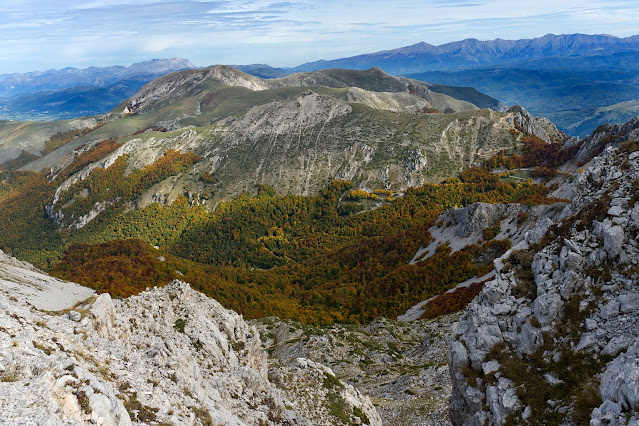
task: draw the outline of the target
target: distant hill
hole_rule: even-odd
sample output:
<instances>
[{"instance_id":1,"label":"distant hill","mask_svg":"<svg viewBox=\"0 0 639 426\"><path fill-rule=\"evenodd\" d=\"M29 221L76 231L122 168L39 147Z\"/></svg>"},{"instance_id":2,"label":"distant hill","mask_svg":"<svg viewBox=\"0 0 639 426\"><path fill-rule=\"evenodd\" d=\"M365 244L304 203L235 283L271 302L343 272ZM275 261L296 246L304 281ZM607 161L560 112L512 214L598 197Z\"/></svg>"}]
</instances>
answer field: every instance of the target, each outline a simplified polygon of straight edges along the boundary
<instances>
[{"instance_id":1,"label":"distant hill","mask_svg":"<svg viewBox=\"0 0 639 426\"><path fill-rule=\"evenodd\" d=\"M85 69L69 68L19 74L0 74L0 119L23 120L49 120L69 118L106 113L123 100L133 95L145 84L154 79L170 72L195 68L189 60L178 58L156 59L133 64L129 66L90 67Z\"/></svg>"},{"instance_id":2,"label":"distant hill","mask_svg":"<svg viewBox=\"0 0 639 426\"><path fill-rule=\"evenodd\" d=\"M309 62L294 68L272 68L264 65L242 68L246 72L268 78L294 72L319 70L329 68L364 69L378 67L393 75L403 75L433 84L452 86L470 86L509 105L523 105L533 114L549 118L570 135L586 136L598 126L607 122L620 123L627 121L634 109L625 110L626 102L639 100L639 36L621 38L608 35L589 35L583 34L549 35L533 39L480 41L473 38L436 46L423 42L405 47L345 58ZM592 110L603 107L607 112L592 115ZM463 98L479 106L481 101Z\"/></svg>"}]
</instances>

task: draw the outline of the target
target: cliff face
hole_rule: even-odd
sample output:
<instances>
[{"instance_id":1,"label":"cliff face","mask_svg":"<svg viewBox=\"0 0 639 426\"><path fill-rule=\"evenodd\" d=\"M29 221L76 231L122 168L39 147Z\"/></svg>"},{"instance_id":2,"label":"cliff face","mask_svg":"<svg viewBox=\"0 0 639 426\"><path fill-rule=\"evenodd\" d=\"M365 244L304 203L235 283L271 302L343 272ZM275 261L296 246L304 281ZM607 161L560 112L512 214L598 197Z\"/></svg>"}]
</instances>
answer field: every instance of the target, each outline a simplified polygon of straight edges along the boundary
<instances>
[{"instance_id":1,"label":"cliff face","mask_svg":"<svg viewBox=\"0 0 639 426\"><path fill-rule=\"evenodd\" d=\"M503 149L510 149L518 142L511 132L516 126L525 125L551 141L559 132L551 124L544 126L535 125L532 117L519 111L500 113L488 110L470 111L451 114L404 114L376 110L312 91L305 91L289 98L252 107L242 115L226 118L211 126L184 129L163 133L156 132L128 137L122 146L107 156L81 170L59 186L56 197L49 206L50 214L55 217L62 206L57 204L57 198L75 183L84 180L96 169L110 167L121 155L127 155L128 172L146 167L159 159L168 149L198 153L203 159L182 172L160 182L145 192L137 202L137 206L145 206L153 202L170 203L177 197L188 192L197 199L199 194L211 194L208 199L198 201L212 209L222 200L232 200L244 191L253 192L257 184L269 184L279 194L313 195L333 179L350 180L358 187L370 191L381 188L400 192L409 187L438 182L459 172ZM83 218L75 218L71 226L83 226L109 205L97 205L94 213ZM215 182L206 184L199 177L208 173Z\"/></svg>"},{"instance_id":2,"label":"cliff face","mask_svg":"<svg viewBox=\"0 0 639 426\"><path fill-rule=\"evenodd\" d=\"M450 407L451 420L457 425L502 424L510 420L518 424L626 424L639 421L639 365L637 358L639 343L639 245L637 240L639 227L639 206L636 202L639 184L639 146L625 135L616 135L617 147L609 147L573 183L571 200L546 233L532 233L495 262L497 275L470 305L458 324L453 327L449 355L453 392Z\"/></svg>"}]
</instances>

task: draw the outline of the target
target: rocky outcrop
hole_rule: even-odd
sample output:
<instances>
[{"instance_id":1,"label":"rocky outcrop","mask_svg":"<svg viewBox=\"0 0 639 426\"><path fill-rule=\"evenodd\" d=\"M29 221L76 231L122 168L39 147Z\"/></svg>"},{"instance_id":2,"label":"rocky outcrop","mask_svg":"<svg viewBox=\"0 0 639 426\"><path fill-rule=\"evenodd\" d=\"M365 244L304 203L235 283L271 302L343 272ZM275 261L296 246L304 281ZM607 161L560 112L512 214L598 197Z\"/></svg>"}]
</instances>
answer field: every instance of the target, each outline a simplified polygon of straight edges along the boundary
<instances>
[{"instance_id":1,"label":"rocky outcrop","mask_svg":"<svg viewBox=\"0 0 639 426\"><path fill-rule=\"evenodd\" d=\"M512 245L516 245L525 240L539 239L552 223L554 218L560 215L565 203L560 202L548 205L538 205L474 203L462 208L453 208L443 213L437 220L435 225L429 229L430 239L429 244L421 247L414 256L410 263L414 264L435 254L438 246L445 243L455 252L471 245L481 243L484 239L483 230L499 226L493 239L500 240L508 239Z\"/></svg>"},{"instance_id":2,"label":"rocky outcrop","mask_svg":"<svg viewBox=\"0 0 639 426\"><path fill-rule=\"evenodd\" d=\"M330 426L336 424L365 424L382 426L382 421L373 403L353 386L342 382L336 378L332 369L305 358L298 358L286 368L274 368L269 371L269 378L276 383L282 384L284 398L288 401L294 411L300 414L313 425ZM329 401L329 404L316 404L317 400ZM312 389L312 394L308 391Z\"/></svg>"},{"instance_id":3,"label":"rocky outcrop","mask_svg":"<svg viewBox=\"0 0 639 426\"><path fill-rule=\"evenodd\" d=\"M510 108L508 112L512 114L513 124L522 129L527 133L534 135L545 141L550 143L555 142L560 142L566 139L566 135L559 130L557 128L551 121L546 118L540 117L534 117L525 109L518 105Z\"/></svg>"},{"instance_id":4,"label":"rocky outcrop","mask_svg":"<svg viewBox=\"0 0 639 426\"><path fill-rule=\"evenodd\" d=\"M638 284L639 244L637 240L636 197L639 180L639 152L629 152L627 146L620 149L610 148L575 180L570 203L540 240L527 238L495 262L497 275L470 305L458 324L453 328L449 356L453 389L450 409L452 423L459 425L502 424L508 419L518 424L616 424L625 424L639 421L639 407L636 403L636 357L639 334L639 288Z\"/></svg>"},{"instance_id":5,"label":"rocky outcrop","mask_svg":"<svg viewBox=\"0 0 639 426\"><path fill-rule=\"evenodd\" d=\"M342 99L350 103L358 103L363 104L378 110L386 110L398 112L415 112L427 108L432 108L432 104L424 99L412 95L408 93L373 92L358 88L352 86Z\"/></svg>"},{"instance_id":6,"label":"rocky outcrop","mask_svg":"<svg viewBox=\"0 0 639 426\"><path fill-rule=\"evenodd\" d=\"M607 124L600 126L588 137L584 139L573 161L579 164L583 164L591 160L593 156L599 155L607 146L616 146L622 141L639 139L639 117L636 117L626 123L613 125Z\"/></svg>"},{"instance_id":7,"label":"rocky outcrop","mask_svg":"<svg viewBox=\"0 0 639 426\"><path fill-rule=\"evenodd\" d=\"M125 300L112 300L107 293L91 299L60 315L47 314L0 296L0 423L125 425L150 423L255 425L262 424L307 424L308 420L290 408L299 406L309 395L319 394L326 367L301 360L298 369L282 372L296 384L297 393L285 393L267 378L266 352L262 349L258 332L238 315L181 282L176 281L163 288L149 290ZM334 384L344 391L305 401L310 412L327 412L329 403L353 407L367 414L368 424L379 425L378 416L369 399L335 378ZM332 424L350 424L351 417L344 420L331 420ZM282 382L283 389L288 390L287 383Z\"/></svg>"},{"instance_id":8,"label":"rocky outcrop","mask_svg":"<svg viewBox=\"0 0 639 426\"><path fill-rule=\"evenodd\" d=\"M636 412L639 406L639 342L635 341L635 343L624 353L608 364L606 369L601 376L601 384L600 389L603 402L600 407L595 408L592 414L593 423L598 424L621 424L629 419L628 413L635 412L634 416L634 422L639 422ZM635 303L635 310L637 306Z\"/></svg>"}]
</instances>

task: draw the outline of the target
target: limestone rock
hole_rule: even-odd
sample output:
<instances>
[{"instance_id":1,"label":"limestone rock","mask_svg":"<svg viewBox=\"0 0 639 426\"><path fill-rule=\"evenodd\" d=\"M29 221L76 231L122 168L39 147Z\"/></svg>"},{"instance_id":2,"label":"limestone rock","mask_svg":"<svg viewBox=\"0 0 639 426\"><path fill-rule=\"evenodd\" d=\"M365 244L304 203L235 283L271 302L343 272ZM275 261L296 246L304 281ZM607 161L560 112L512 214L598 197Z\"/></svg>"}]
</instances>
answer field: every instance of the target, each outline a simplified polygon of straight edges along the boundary
<instances>
[{"instance_id":1,"label":"limestone rock","mask_svg":"<svg viewBox=\"0 0 639 426\"><path fill-rule=\"evenodd\" d=\"M552 235L539 233L537 239L543 246L523 240L495 263L497 273L468 307L457 326L453 328L449 354L449 362L453 389L449 415L455 425L502 424L509 415L515 423L527 424L534 415L537 422L543 422L539 411L559 413L563 417L562 424L574 424L576 414L573 402L579 387L585 387L592 392L600 391L603 402L599 407L591 407L591 425L615 425L639 423L639 316L639 279L636 268L639 250L636 206L628 212L629 201L635 194L635 183L639 176L639 156L610 147L576 178L569 189L571 202L556 220ZM572 397L548 402L544 407L531 407L534 403L520 390L529 380L549 387L560 386L569 387ZM567 383L572 379L559 368L560 364L586 358L591 366L609 355L616 359L590 374L586 383ZM528 369L531 361L541 359L545 369L556 364L555 370ZM639 119L632 123L632 134L639 134ZM509 259L515 255L528 261L523 265ZM512 360L509 369L502 368L505 359ZM602 207L601 199L609 203ZM538 375L534 380L526 375Z\"/></svg>"},{"instance_id":2,"label":"limestone rock","mask_svg":"<svg viewBox=\"0 0 639 426\"><path fill-rule=\"evenodd\" d=\"M89 314L77 322L77 315L51 315L13 301L0 294L0 424L24 424L49 425L82 424L121 425L158 423L251 425L268 424L306 424L309 420L286 407L284 390L267 379L267 354L261 346L259 333L236 313L225 309L217 302L194 290L186 283L175 281L162 288L155 288L126 299L112 300L108 294L103 294L76 308ZM334 403L347 404L366 414L370 424L380 425L379 417L369 398L339 381L344 391L335 395ZM317 393L318 381L330 369L316 363L307 363L303 372L285 371L299 387L304 386L313 394ZM328 412L329 399L309 399L307 412ZM280 383L287 390L288 383Z\"/></svg>"},{"instance_id":3,"label":"limestone rock","mask_svg":"<svg viewBox=\"0 0 639 426\"><path fill-rule=\"evenodd\" d=\"M604 248L610 257L614 259L621 254L623 249L624 235L624 229L620 226L613 226L604 231Z\"/></svg>"},{"instance_id":4,"label":"limestone rock","mask_svg":"<svg viewBox=\"0 0 639 426\"><path fill-rule=\"evenodd\" d=\"M383 424L419 424L427 426L443 426L451 424L448 418L448 398L451 387L451 379L445 362L451 323L458 318L458 313L432 320L418 320L406 322L380 318L367 325L337 324L329 326L311 326L292 321L272 317L251 321L259 330L269 354L269 376L276 384L281 380L289 384L297 380L292 374L301 374L319 385L319 390L307 385L299 388L299 392L285 392L285 399L293 400L288 404L303 407L306 402L298 400L311 393L318 399L331 395L325 388L346 390L350 384L362 394L369 396L375 403ZM309 361L330 366L330 371L323 370L341 380L345 387L333 386L333 380L319 381L301 365L312 365ZM320 411L317 422L325 424L337 421ZM350 407L366 407L367 403L362 401L363 405L348 402L345 406L346 414L350 415ZM368 420L373 418L367 413ZM361 417L363 424L368 423Z\"/></svg>"},{"instance_id":5,"label":"limestone rock","mask_svg":"<svg viewBox=\"0 0 639 426\"><path fill-rule=\"evenodd\" d=\"M111 297L107 292L97 297L91 308L90 313L94 328L99 333L100 337L107 338L110 336L113 330L115 319L115 313Z\"/></svg>"},{"instance_id":6,"label":"limestone rock","mask_svg":"<svg viewBox=\"0 0 639 426\"><path fill-rule=\"evenodd\" d=\"M630 424L628 418L622 413L630 413L634 412L631 419L635 422L639 422L639 417L637 414L637 408L639 405L639 340L636 340L633 345L628 348L627 352L620 355L614 360L609 363L602 375L600 389L603 402L600 406L593 411L593 420L596 425L609 423L607 424Z\"/></svg>"}]
</instances>

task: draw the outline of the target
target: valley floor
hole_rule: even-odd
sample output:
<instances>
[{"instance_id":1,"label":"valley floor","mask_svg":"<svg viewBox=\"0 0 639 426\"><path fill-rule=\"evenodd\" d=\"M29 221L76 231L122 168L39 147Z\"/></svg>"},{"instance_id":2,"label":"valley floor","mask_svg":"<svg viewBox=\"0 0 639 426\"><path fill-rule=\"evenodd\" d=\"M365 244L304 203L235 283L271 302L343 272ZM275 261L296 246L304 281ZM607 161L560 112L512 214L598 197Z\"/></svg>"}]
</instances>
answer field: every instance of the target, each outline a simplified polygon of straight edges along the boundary
<instances>
[{"instance_id":1,"label":"valley floor","mask_svg":"<svg viewBox=\"0 0 639 426\"><path fill-rule=\"evenodd\" d=\"M385 425L448 425L448 407L451 385L447 361L447 355L451 325L459 319L459 314L451 314L432 320L404 322L380 318L367 325L344 325L338 324L328 327L316 327L279 319L274 317L251 321L259 330L264 346L269 354L269 367L271 373L291 364L299 357L307 358L330 367L338 378L352 385L364 394L370 396Z\"/></svg>"}]
</instances>

